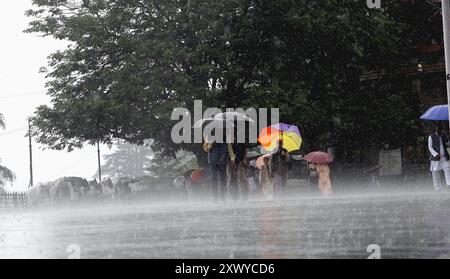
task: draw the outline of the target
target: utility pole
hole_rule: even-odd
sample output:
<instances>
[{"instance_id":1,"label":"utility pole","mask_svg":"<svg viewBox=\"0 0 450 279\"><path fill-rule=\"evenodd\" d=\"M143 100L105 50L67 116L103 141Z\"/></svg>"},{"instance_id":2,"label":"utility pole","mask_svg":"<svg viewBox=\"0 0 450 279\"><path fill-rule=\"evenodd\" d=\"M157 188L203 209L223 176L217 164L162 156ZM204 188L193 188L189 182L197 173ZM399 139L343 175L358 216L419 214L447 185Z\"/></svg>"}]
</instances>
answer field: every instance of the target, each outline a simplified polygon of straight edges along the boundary
<instances>
[{"instance_id":1,"label":"utility pole","mask_svg":"<svg viewBox=\"0 0 450 279\"><path fill-rule=\"evenodd\" d=\"M102 180L101 179L101 167L100 156L100 152L99 141L97 141L97 145L98 161L98 168L99 180L99 184Z\"/></svg>"},{"instance_id":2,"label":"utility pole","mask_svg":"<svg viewBox=\"0 0 450 279\"><path fill-rule=\"evenodd\" d=\"M442 6L443 29L445 57L446 74L447 94L447 98L449 111L450 113L450 5L449 0L441 0ZM449 128L450 126L450 120L449 122Z\"/></svg>"},{"instance_id":3,"label":"utility pole","mask_svg":"<svg viewBox=\"0 0 450 279\"><path fill-rule=\"evenodd\" d=\"M33 187L33 171L32 154L32 146L31 129L31 122L29 117L28 119L28 129L29 147L29 161L30 175L30 179L28 187Z\"/></svg>"}]
</instances>

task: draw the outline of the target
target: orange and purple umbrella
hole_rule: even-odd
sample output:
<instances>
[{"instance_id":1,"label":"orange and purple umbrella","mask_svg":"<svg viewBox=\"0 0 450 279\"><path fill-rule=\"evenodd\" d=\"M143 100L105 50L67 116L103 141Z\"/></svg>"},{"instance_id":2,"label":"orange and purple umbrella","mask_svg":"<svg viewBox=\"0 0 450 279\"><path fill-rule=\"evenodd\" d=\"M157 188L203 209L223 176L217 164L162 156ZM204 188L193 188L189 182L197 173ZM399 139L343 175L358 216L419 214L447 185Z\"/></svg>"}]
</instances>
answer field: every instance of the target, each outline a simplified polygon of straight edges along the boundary
<instances>
[{"instance_id":1,"label":"orange and purple umbrella","mask_svg":"<svg viewBox=\"0 0 450 279\"><path fill-rule=\"evenodd\" d=\"M302 142L302 138L299 130L297 126L283 123L279 123L262 129L257 141L259 141L264 150L269 151L275 150L278 146L278 141L281 140L283 141L283 147L289 152L295 151L300 149Z\"/></svg>"}]
</instances>

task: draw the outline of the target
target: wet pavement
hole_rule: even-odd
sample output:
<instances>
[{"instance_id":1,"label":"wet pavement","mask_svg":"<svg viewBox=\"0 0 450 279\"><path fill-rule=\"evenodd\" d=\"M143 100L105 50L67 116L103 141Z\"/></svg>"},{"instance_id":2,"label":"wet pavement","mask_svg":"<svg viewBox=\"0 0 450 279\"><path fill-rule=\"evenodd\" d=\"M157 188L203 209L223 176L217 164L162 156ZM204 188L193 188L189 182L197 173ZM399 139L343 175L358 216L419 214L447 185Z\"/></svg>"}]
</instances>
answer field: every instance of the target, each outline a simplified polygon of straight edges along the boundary
<instances>
[{"instance_id":1,"label":"wet pavement","mask_svg":"<svg viewBox=\"0 0 450 279\"><path fill-rule=\"evenodd\" d=\"M450 193L419 192L415 193L400 193L357 195L338 195L330 198L316 197L293 197L284 200L268 201L228 202L219 204L190 202L184 203L124 205L69 209L49 209L38 211L0 212L0 258L66 258L70 257L93 258L366 258L371 255L366 251L369 244L379 245L381 258L450 258Z\"/></svg>"}]
</instances>

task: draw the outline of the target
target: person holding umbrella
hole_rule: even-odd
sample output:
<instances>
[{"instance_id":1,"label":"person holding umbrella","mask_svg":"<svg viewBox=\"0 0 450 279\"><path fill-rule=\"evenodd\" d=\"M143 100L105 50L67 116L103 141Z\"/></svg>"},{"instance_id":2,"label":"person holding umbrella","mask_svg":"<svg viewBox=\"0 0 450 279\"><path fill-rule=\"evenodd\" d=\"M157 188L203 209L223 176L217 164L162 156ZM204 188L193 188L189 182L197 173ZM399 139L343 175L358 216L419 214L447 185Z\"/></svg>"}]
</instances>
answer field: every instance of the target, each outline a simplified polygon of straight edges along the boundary
<instances>
[{"instance_id":1,"label":"person holding umbrella","mask_svg":"<svg viewBox=\"0 0 450 279\"><path fill-rule=\"evenodd\" d=\"M234 141L231 131L236 127L234 123L243 121L251 123L256 122L245 114L238 112L226 112L218 113L212 117L201 119L194 124L194 128L200 128L206 123L214 123L216 127L226 128L226 138L225 142L216 142L210 138L206 138L203 147L204 151L208 153L208 161L211 177L212 188L214 201L225 200L225 194L227 186L227 180L230 180L230 189L231 195L236 201L239 196L239 187L243 194L244 200L247 196L248 189L245 176L246 176L247 160L245 156L247 151L245 145L234 146L236 150L232 150ZM215 133L215 127L212 132ZM240 184L238 189L239 181Z\"/></svg>"},{"instance_id":2,"label":"person holding umbrella","mask_svg":"<svg viewBox=\"0 0 450 279\"><path fill-rule=\"evenodd\" d=\"M332 192L329 163L333 162L333 158L327 153L319 151L315 151L317 152L312 152L306 155L304 159L309 162L313 164L313 168L316 170L318 177L318 187L322 195L331 195Z\"/></svg>"},{"instance_id":3,"label":"person holding umbrella","mask_svg":"<svg viewBox=\"0 0 450 279\"><path fill-rule=\"evenodd\" d=\"M447 144L448 140L447 136L442 133L442 126L439 124L437 124L432 134L428 138L428 149L430 153L430 170L432 174L433 185L435 190L438 191L440 190L440 173L441 169L444 172L447 188L450 189L450 158L449 154L447 150L448 145Z\"/></svg>"},{"instance_id":4,"label":"person holding umbrella","mask_svg":"<svg viewBox=\"0 0 450 279\"><path fill-rule=\"evenodd\" d=\"M298 127L294 125L282 123L279 123L262 129L258 139L264 152L271 154L270 161L271 171L271 175L273 179L275 194L276 196L280 196L284 194L286 190L286 184L288 179L288 175L290 167L290 152L300 149L302 142L302 138Z\"/></svg>"},{"instance_id":5,"label":"person holding umbrella","mask_svg":"<svg viewBox=\"0 0 450 279\"><path fill-rule=\"evenodd\" d=\"M430 153L430 170L432 174L433 184L435 190L438 191L440 190L440 171L443 169L446 181L447 187L450 190L450 157L447 148L448 137L442 133L442 127L439 123L435 125L434 132L430 134L428 138L428 149ZM420 119L430 121L449 121L448 105L438 105L430 108L422 115L421 115Z\"/></svg>"},{"instance_id":6,"label":"person holding umbrella","mask_svg":"<svg viewBox=\"0 0 450 279\"><path fill-rule=\"evenodd\" d=\"M234 163L235 157L234 153L233 153L231 144L226 142L218 142L214 141L210 138L206 137L203 147L204 151L208 153L208 162L211 174L211 183L213 199L214 202L223 201L225 200L227 184L227 166L229 162Z\"/></svg>"}]
</instances>

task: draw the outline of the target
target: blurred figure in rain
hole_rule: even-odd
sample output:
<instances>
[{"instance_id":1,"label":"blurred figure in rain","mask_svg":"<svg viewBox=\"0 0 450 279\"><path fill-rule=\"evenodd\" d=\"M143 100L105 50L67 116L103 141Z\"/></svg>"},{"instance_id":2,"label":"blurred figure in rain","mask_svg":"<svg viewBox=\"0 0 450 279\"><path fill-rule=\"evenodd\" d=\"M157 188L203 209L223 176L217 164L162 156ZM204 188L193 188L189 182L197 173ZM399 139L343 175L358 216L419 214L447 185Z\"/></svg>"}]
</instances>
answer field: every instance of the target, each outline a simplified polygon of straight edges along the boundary
<instances>
[{"instance_id":1,"label":"blurred figure in rain","mask_svg":"<svg viewBox=\"0 0 450 279\"><path fill-rule=\"evenodd\" d=\"M249 162L246 155L247 151L246 147L243 156L241 157L237 166L237 180L239 188L240 195L240 199L246 201L244 200L248 200L249 190L249 183L248 179L249 175Z\"/></svg>"},{"instance_id":2,"label":"blurred figure in rain","mask_svg":"<svg viewBox=\"0 0 450 279\"><path fill-rule=\"evenodd\" d=\"M332 194L331 182L330 177L330 168L328 164L314 164L314 167L317 173L318 177L318 187L320 191L323 195L328 195Z\"/></svg>"},{"instance_id":3,"label":"blurred figure in rain","mask_svg":"<svg viewBox=\"0 0 450 279\"><path fill-rule=\"evenodd\" d=\"M271 166L270 159L267 155L263 158L264 164L260 171L260 179L259 179L262 190L263 195L268 199L273 199L274 193L274 189L273 174L271 170Z\"/></svg>"},{"instance_id":4,"label":"blurred figure in rain","mask_svg":"<svg viewBox=\"0 0 450 279\"><path fill-rule=\"evenodd\" d=\"M234 160L230 160L229 169L228 168L230 181L229 182L231 193L234 200L238 200L239 198L242 200L247 200L248 198L249 190L247 178L248 176L248 167L249 163L247 159L247 153L248 149L246 143L239 143L235 142L231 144L232 148L228 151L231 153L231 158L234 158Z\"/></svg>"},{"instance_id":5,"label":"blurred figure in rain","mask_svg":"<svg viewBox=\"0 0 450 279\"><path fill-rule=\"evenodd\" d=\"M434 132L428 137L428 149L430 153L430 170L432 174L433 184L435 190L438 191L441 189L440 184L440 170L444 171L445 178L448 190L450 187L450 162L449 164L450 157L447 148L448 137L442 133L442 126L439 124L435 126Z\"/></svg>"},{"instance_id":6,"label":"blurred figure in rain","mask_svg":"<svg viewBox=\"0 0 450 279\"><path fill-rule=\"evenodd\" d=\"M249 191L249 195L252 194L259 194L261 193L260 178L260 170L257 168L256 163L256 159L251 159L253 160L246 159L249 161L248 168L247 183Z\"/></svg>"},{"instance_id":7,"label":"blurred figure in rain","mask_svg":"<svg viewBox=\"0 0 450 279\"><path fill-rule=\"evenodd\" d=\"M315 191L318 184L318 176L316 168L314 163L309 163L308 161L307 168L307 180L309 185L309 189L312 191Z\"/></svg>"},{"instance_id":8,"label":"blurred figure in rain","mask_svg":"<svg viewBox=\"0 0 450 279\"><path fill-rule=\"evenodd\" d=\"M274 185L275 195L278 196L283 196L286 191L286 185L288 177L290 166L290 155L288 151L283 147L283 140L278 138L278 146L275 153L272 154L271 159L271 163L272 173Z\"/></svg>"}]
</instances>

